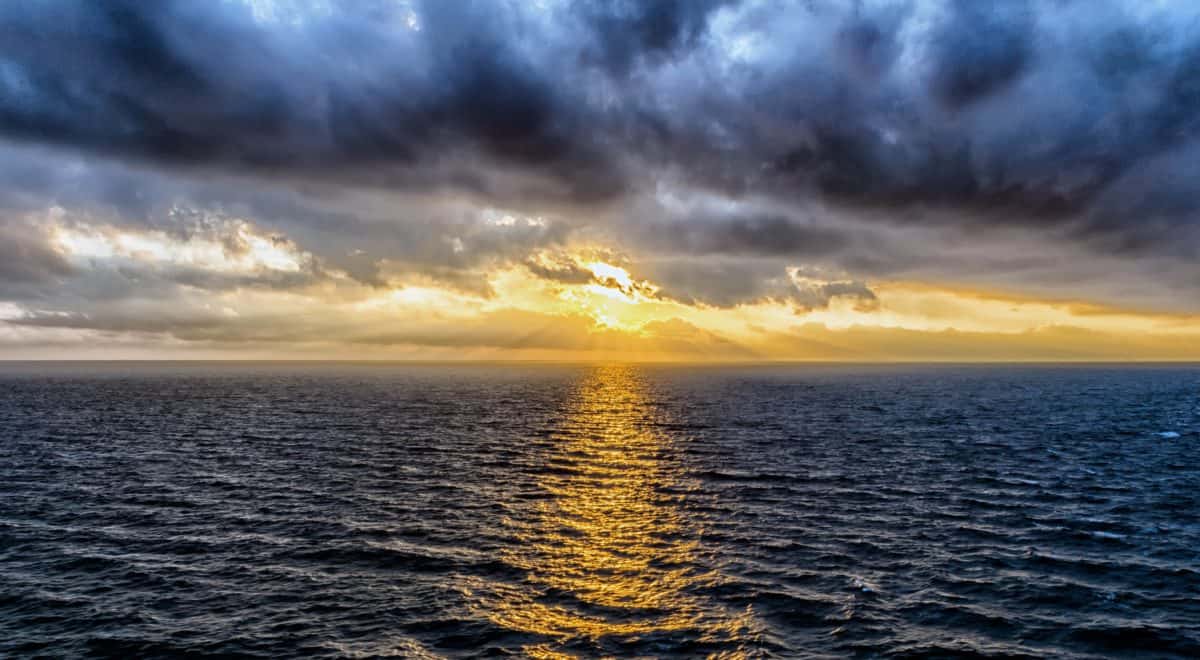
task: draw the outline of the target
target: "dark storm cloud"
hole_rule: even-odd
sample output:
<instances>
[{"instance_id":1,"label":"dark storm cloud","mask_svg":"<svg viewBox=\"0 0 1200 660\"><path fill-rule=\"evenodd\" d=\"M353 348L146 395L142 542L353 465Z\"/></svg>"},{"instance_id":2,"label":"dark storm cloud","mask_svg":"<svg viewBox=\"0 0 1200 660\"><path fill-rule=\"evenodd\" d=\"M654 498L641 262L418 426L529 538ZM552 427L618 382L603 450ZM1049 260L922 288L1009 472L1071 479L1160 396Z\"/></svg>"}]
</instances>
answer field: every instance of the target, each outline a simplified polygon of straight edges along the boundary
<instances>
[{"instance_id":1,"label":"dark storm cloud","mask_svg":"<svg viewBox=\"0 0 1200 660\"><path fill-rule=\"evenodd\" d=\"M761 257L773 272L760 281L687 295L726 303L741 285L749 296L770 285L778 260L814 260L892 272L918 261L926 272L969 270L964 256L907 244L880 250L869 235L916 229L973 237L984 247L994 232L1027 231L1031 245L1043 239L1077 246L1075 275L1091 274L1088 258L1171 261L1169 285L1194 298L1200 192L1188 176L1200 165L1200 37L1191 28L1197 11L1184 5L1157 8L1132 0L1035 2L770 0L467 2L365 0L358 3L14 0L0 5L0 134L11 140L51 144L119 160L162 165L173 174L109 177L95 166L96 181L26 169L0 189L4 208L35 210L38 200L160 224L164 199L226 213L243 212L364 282L384 284L387 272L421 272L470 290L489 263L524 261L535 246L561 244L576 225L635 212L610 226L649 254ZM384 213L361 189L416 195L456 194L478 206L493 205L534 213L544 208L581 220L498 228L429 200L404 199L402 212ZM636 216L664 187L762 204ZM779 208L819 204L819 223Z\"/></svg>"},{"instance_id":2,"label":"dark storm cloud","mask_svg":"<svg viewBox=\"0 0 1200 660\"><path fill-rule=\"evenodd\" d=\"M418 3L412 11L420 30L406 29L402 4L375 2L335 7L326 15L288 3L299 21L262 23L239 3L19 0L1 8L0 130L15 138L50 141L187 165L203 164L361 178L381 185L439 185L496 194L496 174L531 177L555 190L574 200L603 199L638 185L620 163L678 167L687 176L732 190L823 195L849 205L931 204L1036 216L1080 213L1124 170L1195 133L1200 42L1129 13L1121 3L983 3L960 0L938 3L777 3L728 0L577 2L542 10L505 2ZM1007 121L1000 113L1020 103L1043 104L1039 96L1090 91L1072 101L1087 105L1048 129L1019 114ZM740 35L766 51L720 74L704 70L730 56ZM1034 135L1002 144L992 142L1026 118ZM1087 10L1103 16L1085 36L1062 28L1083 21ZM715 17L722 14L743 32L713 32ZM1132 108L1125 99L1136 84L1151 96Z\"/></svg>"},{"instance_id":3,"label":"dark storm cloud","mask_svg":"<svg viewBox=\"0 0 1200 660\"><path fill-rule=\"evenodd\" d=\"M706 30L711 13L723 6L736 4L736 0L661 0L650 2L639 0L578 0L570 6L584 23L584 29L595 40L584 51L584 62L596 62L615 73L627 73L638 61L668 59L679 50L694 47Z\"/></svg>"},{"instance_id":4,"label":"dark storm cloud","mask_svg":"<svg viewBox=\"0 0 1200 660\"><path fill-rule=\"evenodd\" d=\"M947 107L957 109L979 100L1001 89L1019 76L1033 56L1030 38L1033 16L1028 2L1019 0L1007 3L982 3L971 0L955 0L950 19L945 21L936 29L932 42L934 59L930 82L933 95Z\"/></svg>"},{"instance_id":5,"label":"dark storm cloud","mask_svg":"<svg viewBox=\"0 0 1200 660\"><path fill-rule=\"evenodd\" d=\"M272 30L254 21L249 7L235 3L139 2L135 0L38 2L21 0L0 7L0 129L14 138L60 143L180 165L204 165L327 175L340 173L383 185L446 185L489 192L487 174L455 162L459 151L500 164L513 165L556 186L550 189L572 198L587 199L611 193L618 175L569 109L569 96L509 45L519 29L499 5L429 2L422 7L420 32L399 28L399 6L368 2L298 27L283 23Z\"/></svg>"}]
</instances>

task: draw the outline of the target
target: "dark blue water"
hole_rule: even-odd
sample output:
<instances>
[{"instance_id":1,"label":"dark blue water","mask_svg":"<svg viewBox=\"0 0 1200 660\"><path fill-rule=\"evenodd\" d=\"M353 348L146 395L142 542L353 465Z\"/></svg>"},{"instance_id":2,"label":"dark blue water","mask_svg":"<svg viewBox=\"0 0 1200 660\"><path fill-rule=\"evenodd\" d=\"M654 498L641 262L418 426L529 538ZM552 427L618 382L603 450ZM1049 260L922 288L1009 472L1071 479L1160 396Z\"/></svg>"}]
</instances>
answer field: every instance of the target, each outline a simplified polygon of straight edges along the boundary
<instances>
[{"instance_id":1,"label":"dark blue water","mask_svg":"<svg viewBox=\"0 0 1200 660\"><path fill-rule=\"evenodd\" d=\"M705 368L605 366L0 365L0 656L503 657L1200 657L1200 367L829 367Z\"/></svg>"}]
</instances>

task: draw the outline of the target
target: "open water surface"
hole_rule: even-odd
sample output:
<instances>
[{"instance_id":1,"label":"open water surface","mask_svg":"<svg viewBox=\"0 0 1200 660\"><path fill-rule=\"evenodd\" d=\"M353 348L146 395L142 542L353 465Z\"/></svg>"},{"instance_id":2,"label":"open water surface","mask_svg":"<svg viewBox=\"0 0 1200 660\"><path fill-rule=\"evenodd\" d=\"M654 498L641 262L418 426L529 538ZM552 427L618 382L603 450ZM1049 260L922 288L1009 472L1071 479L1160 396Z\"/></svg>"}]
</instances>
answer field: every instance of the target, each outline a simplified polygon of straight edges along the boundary
<instances>
[{"instance_id":1,"label":"open water surface","mask_svg":"<svg viewBox=\"0 0 1200 660\"><path fill-rule=\"evenodd\" d=\"M740 367L271 364L29 364L0 364L0 656L503 657L1198 657L1200 641L1200 368L1185 366L824 366Z\"/></svg>"}]
</instances>

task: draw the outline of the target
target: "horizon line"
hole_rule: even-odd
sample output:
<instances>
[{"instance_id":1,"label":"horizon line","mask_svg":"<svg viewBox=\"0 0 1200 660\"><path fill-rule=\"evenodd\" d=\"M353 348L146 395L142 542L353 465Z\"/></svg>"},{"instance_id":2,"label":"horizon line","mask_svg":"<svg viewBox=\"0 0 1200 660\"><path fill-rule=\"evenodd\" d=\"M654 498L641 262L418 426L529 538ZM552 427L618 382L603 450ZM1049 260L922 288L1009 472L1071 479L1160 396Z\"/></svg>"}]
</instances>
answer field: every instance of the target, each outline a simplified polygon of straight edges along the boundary
<instances>
[{"instance_id":1,"label":"horizon line","mask_svg":"<svg viewBox=\"0 0 1200 660\"><path fill-rule=\"evenodd\" d=\"M753 366L908 365L1193 365L1200 366L1200 359L1146 359L1124 360L1102 359L1059 359L937 360L907 359L885 360L831 360L809 359L779 360L723 360L619 359L523 359L519 358L471 359L278 358L147 358L131 359L77 358L21 359L0 358L0 364L190 364L325 364L402 365L568 365L619 364L693 366Z\"/></svg>"}]
</instances>

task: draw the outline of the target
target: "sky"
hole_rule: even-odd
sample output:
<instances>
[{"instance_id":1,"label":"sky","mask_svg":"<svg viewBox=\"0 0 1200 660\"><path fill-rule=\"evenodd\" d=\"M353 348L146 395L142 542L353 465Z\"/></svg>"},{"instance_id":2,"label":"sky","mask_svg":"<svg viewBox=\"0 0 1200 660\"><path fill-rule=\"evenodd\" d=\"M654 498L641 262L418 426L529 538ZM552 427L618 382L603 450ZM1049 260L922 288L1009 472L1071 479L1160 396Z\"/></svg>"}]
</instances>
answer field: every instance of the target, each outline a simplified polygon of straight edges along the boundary
<instances>
[{"instance_id":1,"label":"sky","mask_svg":"<svg viewBox=\"0 0 1200 660\"><path fill-rule=\"evenodd\" d=\"M9 0L0 4L0 359L458 359L751 361L1200 360L1200 2L1160 0L655 0L160 0Z\"/></svg>"}]
</instances>

